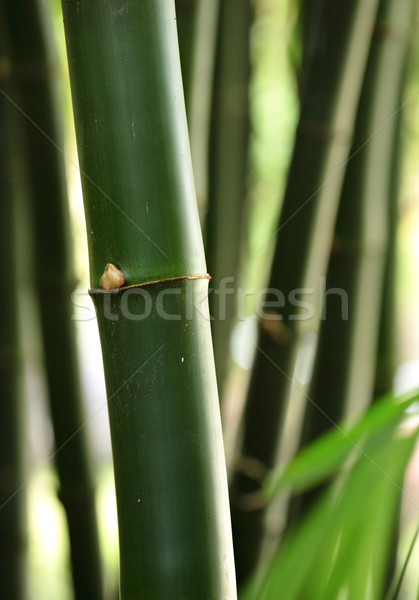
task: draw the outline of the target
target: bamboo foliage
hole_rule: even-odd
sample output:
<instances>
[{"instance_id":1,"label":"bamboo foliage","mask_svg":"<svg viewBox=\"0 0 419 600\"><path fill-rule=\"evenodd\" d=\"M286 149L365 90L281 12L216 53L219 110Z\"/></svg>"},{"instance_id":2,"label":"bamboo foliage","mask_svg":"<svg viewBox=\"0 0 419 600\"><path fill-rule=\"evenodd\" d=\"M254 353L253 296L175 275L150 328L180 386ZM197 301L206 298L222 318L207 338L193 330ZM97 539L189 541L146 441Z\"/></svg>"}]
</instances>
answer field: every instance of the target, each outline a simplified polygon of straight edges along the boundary
<instances>
[{"instance_id":1,"label":"bamboo foliage","mask_svg":"<svg viewBox=\"0 0 419 600\"><path fill-rule=\"evenodd\" d=\"M303 98L298 128L279 225L269 287L283 295L284 303L274 291L267 299L277 317L261 320L258 347L246 403L239 463L231 488L232 516L237 569L239 581L249 574L257 559L263 534L263 510L248 512L243 505L245 495L258 489L260 484L253 474L243 472L247 465L259 465L258 473L273 466L292 377L298 338L304 312L295 313L295 303L290 303L290 296L303 288L313 290L313 299L318 295L320 279L325 269L344 172L344 167L351 141L353 123L377 7L376 1L348 2L343 6L327 0L323 5L321 21Z\"/></svg>"},{"instance_id":2,"label":"bamboo foliage","mask_svg":"<svg viewBox=\"0 0 419 600\"><path fill-rule=\"evenodd\" d=\"M236 597L225 466L206 296L208 283L193 183L177 46L174 4L149 0L139 3L120 0L115 4L86 0L76 3L64 0L63 5L71 86L88 235L92 296L97 312L108 399L118 512L120 559L120 592L122 600L139 597L168 599L185 598L232 599ZM105 266L125 279L123 287L115 291L116 280L101 279Z\"/></svg>"},{"instance_id":3,"label":"bamboo foliage","mask_svg":"<svg viewBox=\"0 0 419 600\"><path fill-rule=\"evenodd\" d=\"M82 405L74 324L71 319L72 313L70 294L76 283L73 268L68 205L64 172L61 156L47 136L62 149L55 91L49 77L53 71L45 31L44 15L36 2L22 0L18 2L5 1L5 9L12 47L12 69L14 84L18 97L18 104L26 116L21 119L24 140L30 215L33 226L34 256L33 266L35 286L39 307L49 403L57 452L55 459L59 480L59 497L65 509L70 540L71 562L75 596L80 600L85 598L100 600L103 596L100 558L93 483L85 434L83 427L85 420Z\"/></svg>"},{"instance_id":4,"label":"bamboo foliage","mask_svg":"<svg viewBox=\"0 0 419 600\"><path fill-rule=\"evenodd\" d=\"M241 596L247 600L266 599L281 597L291 600L303 598L338 598L344 594L349 598L370 598L376 600L399 597L393 594L385 595L388 580L387 553L393 549L393 529L397 516L404 473L418 436L418 429L406 415L406 409L411 410L417 400L417 393L395 399L390 394L377 402L354 426L331 430L300 452L284 470L279 468L268 477L264 491L266 500L272 500L279 491L289 487L294 492L306 490L312 483L322 484L334 477L336 482L324 494L300 524L286 535L274 556L261 564ZM338 472L342 475L338 481L335 476Z\"/></svg>"}]
</instances>

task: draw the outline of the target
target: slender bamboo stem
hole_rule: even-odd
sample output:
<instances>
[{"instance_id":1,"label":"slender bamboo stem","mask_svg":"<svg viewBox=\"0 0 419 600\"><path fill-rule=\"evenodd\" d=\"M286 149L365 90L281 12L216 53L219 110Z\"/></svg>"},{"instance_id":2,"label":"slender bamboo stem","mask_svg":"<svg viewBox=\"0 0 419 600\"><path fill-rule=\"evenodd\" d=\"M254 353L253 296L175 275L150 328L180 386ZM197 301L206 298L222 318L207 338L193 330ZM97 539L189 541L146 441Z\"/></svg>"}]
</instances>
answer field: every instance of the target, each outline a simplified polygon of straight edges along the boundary
<instances>
[{"instance_id":1,"label":"slender bamboo stem","mask_svg":"<svg viewBox=\"0 0 419 600\"><path fill-rule=\"evenodd\" d=\"M382 289L380 317L374 389L374 399L378 399L384 394L392 391L397 362L396 317L396 296L395 292L396 282L396 259L397 231L399 219L399 211L398 207L400 166L402 152L401 135L403 114L401 110L396 117L395 132L395 138L393 144L393 154L387 227L388 227L388 240L386 252L384 275L384 283ZM397 106L403 105L403 95L401 94ZM403 83L400 89L404 89Z\"/></svg>"},{"instance_id":2,"label":"slender bamboo stem","mask_svg":"<svg viewBox=\"0 0 419 600\"><path fill-rule=\"evenodd\" d=\"M189 114L190 96L192 83L194 57L196 36L195 33L196 29L197 13L200 2L200 0L175 0L176 10L176 17L181 64L183 85L187 113Z\"/></svg>"},{"instance_id":3,"label":"slender bamboo stem","mask_svg":"<svg viewBox=\"0 0 419 600\"><path fill-rule=\"evenodd\" d=\"M209 163L209 192L206 222L206 252L209 271L212 277L212 291L210 295L210 312L213 318L212 329L218 386L221 394L230 361L230 336L234 322L241 250L247 185L249 124L249 86L250 70L249 55L250 29L252 13L250 0L224 0L220 5L213 95Z\"/></svg>"},{"instance_id":4,"label":"slender bamboo stem","mask_svg":"<svg viewBox=\"0 0 419 600\"><path fill-rule=\"evenodd\" d=\"M0 222L1 226L0 251L4 259L4 276L5 288L0 298L0 385L1 392L0 413L0 437L1 441L0 462L0 582L1 596L6 600L24 600L26 596L26 575L25 571L26 539L25 495L23 491L16 493L23 481L23 465L22 406L19 386L20 364L18 332L17 291L19 266L16 259L17 241L16 204L19 188L16 170L16 131L12 131L13 117L10 110L11 105L3 93L10 95L10 66L7 53L2 8L0 5L0 99Z\"/></svg>"},{"instance_id":5,"label":"slender bamboo stem","mask_svg":"<svg viewBox=\"0 0 419 600\"><path fill-rule=\"evenodd\" d=\"M18 105L28 117L21 117L26 146L27 171L30 197L30 212L33 225L34 257L34 279L39 306L49 402L57 451L55 462L59 478L59 497L65 509L69 533L74 592L77 599L99 599L103 597L99 546L94 496L94 488L83 427L85 420L81 396L74 324L71 319L72 313L70 294L75 285L72 257L68 206L63 162L60 154L45 134L62 149L57 104L50 76L54 71L47 46L44 18L38 3L30 0L8 1L5 4L12 45L13 77L19 96Z\"/></svg>"},{"instance_id":6,"label":"slender bamboo stem","mask_svg":"<svg viewBox=\"0 0 419 600\"><path fill-rule=\"evenodd\" d=\"M117 499L120 549L121 599L145 598L164 599L171 598L234 599L236 594L224 455L208 316L206 267L194 191L176 35L174 4L156 0L104 2L97 0L63 1L63 6L74 111L88 235L92 295L97 312L107 388ZM106 263L116 265L126 284L118 291L98 290Z\"/></svg>"},{"instance_id":7,"label":"slender bamboo stem","mask_svg":"<svg viewBox=\"0 0 419 600\"><path fill-rule=\"evenodd\" d=\"M380 316L373 397L374 402L378 400L385 394L393 391L393 383L397 365L397 355L396 317L397 311L396 286L396 264L397 232L399 220L399 193L400 171L402 156L402 145L403 111L399 110L395 118L394 131L394 138L392 144L393 152L389 188L389 198L387 216L387 227L388 235L384 271L384 281L381 292L381 299ZM401 497L395 514L392 537L393 542L387 558L385 589L389 594L392 589L397 568L397 558L400 535L400 517L402 506L402 499ZM400 66L401 72L399 95L397 106L402 107L404 97L409 51L408 47ZM412 38L412 26L405 22L407 42L410 47ZM411 1L411 22L413 22L416 0Z\"/></svg>"},{"instance_id":8,"label":"slender bamboo stem","mask_svg":"<svg viewBox=\"0 0 419 600\"><path fill-rule=\"evenodd\" d=\"M198 5L196 18L190 98L187 108L190 142L195 183L199 210L202 217L207 206L208 196L208 168L209 138L211 118L212 97L217 36L219 17L220 0L198 0Z\"/></svg>"},{"instance_id":9,"label":"slender bamboo stem","mask_svg":"<svg viewBox=\"0 0 419 600\"><path fill-rule=\"evenodd\" d=\"M264 510L249 512L243 507L243 500L248 493L259 489L259 481L242 470L243 464L259 464L261 473L274 464L292 377L298 338L302 330L301 319L309 326L314 319L301 310L301 289L312 290L310 301L317 297L321 277L325 270L344 172L344 167L350 145L354 118L377 7L377 1L352 1L337 5L333 0L326 0L323 9L320 28L304 94L295 144L279 226L269 287L273 290L267 297L271 312L260 323L260 334L244 415L244 431L239 463L231 488L232 514L237 568L239 581L248 575L254 566L258 556L263 535Z\"/></svg>"},{"instance_id":10,"label":"slender bamboo stem","mask_svg":"<svg viewBox=\"0 0 419 600\"><path fill-rule=\"evenodd\" d=\"M321 24L322 13L325 0L300 0L299 5L299 17L298 24L300 32L301 48L301 58L298 67L297 75L300 97L303 96L310 68L311 61L316 47L316 41Z\"/></svg>"}]
</instances>

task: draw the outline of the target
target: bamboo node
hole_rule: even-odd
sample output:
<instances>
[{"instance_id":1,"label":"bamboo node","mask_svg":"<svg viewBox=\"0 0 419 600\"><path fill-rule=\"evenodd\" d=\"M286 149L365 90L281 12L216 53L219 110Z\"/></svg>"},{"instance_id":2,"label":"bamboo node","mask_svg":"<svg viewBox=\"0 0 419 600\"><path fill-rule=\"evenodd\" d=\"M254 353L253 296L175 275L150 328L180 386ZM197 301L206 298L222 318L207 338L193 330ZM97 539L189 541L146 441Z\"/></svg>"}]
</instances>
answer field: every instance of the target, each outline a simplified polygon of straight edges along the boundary
<instances>
[{"instance_id":1,"label":"bamboo node","mask_svg":"<svg viewBox=\"0 0 419 600\"><path fill-rule=\"evenodd\" d=\"M279 345L286 345L290 343L293 337L293 333L291 329L278 319L261 318L259 321L259 326L261 333Z\"/></svg>"},{"instance_id":2,"label":"bamboo node","mask_svg":"<svg viewBox=\"0 0 419 600\"><path fill-rule=\"evenodd\" d=\"M102 284L102 280L105 275L107 266L110 266L116 268L114 265L107 265L104 273L100 281L101 288L97 289L90 289L88 294L92 295L110 293L116 293L135 288L140 288L158 284L176 282L184 280L211 279L211 277L208 273L192 275L187 275L161 279L125 286L123 285L124 281L120 286L108 287L104 287ZM122 272L117 269L121 274L123 278Z\"/></svg>"},{"instance_id":3,"label":"bamboo node","mask_svg":"<svg viewBox=\"0 0 419 600\"><path fill-rule=\"evenodd\" d=\"M297 132L298 136L317 141L327 143L337 139L342 141L346 141L352 132L341 129L334 129L325 123L307 120L301 120L298 125Z\"/></svg>"},{"instance_id":4,"label":"bamboo node","mask_svg":"<svg viewBox=\"0 0 419 600\"><path fill-rule=\"evenodd\" d=\"M1 57L0 60L0 81L5 81L9 79L10 79L11 70L11 66L9 61L6 57Z\"/></svg>"}]
</instances>

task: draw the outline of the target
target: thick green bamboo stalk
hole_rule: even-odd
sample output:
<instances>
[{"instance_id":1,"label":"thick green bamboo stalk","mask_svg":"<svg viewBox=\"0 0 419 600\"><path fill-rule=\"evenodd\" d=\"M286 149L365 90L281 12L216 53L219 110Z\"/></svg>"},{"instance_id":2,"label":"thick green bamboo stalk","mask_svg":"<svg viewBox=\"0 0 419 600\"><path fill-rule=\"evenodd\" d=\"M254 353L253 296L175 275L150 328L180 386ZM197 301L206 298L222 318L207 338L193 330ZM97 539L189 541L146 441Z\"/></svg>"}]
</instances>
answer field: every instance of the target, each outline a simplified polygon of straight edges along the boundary
<instances>
[{"instance_id":1,"label":"thick green bamboo stalk","mask_svg":"<svg viewBox=\"0 0 419 600\"><path fill-rule=\"evenodd\" d=\"M104 2L100 0L63 1L71 85L88 234L92 295L97 311L107 389L117 498L120 552L121 599L235 599L236 595L224 455L208 316L206 267L194 191L177 44L174 3L156 0ZM125 285L118 291L98 288L122 285L121 272Z\"/></svg>"},{"instance_id":2,"label":"thick green bamboo stalk","mask_svg":"<svg viewBox=\"0 0 419 600\"><path fill-rule=\"evenodd\" d=\"M242 505L246 495L259 489L259 481L242 471L243 464L260 464L259 473L273 466L292 377L298 338L302 330L302 319L305 327L316 324L310 311L302 311L300 301L314 302L319 293L320 279L325 270L347 157L351 141L354 118L377 7L377 1L349 1L342 4L326 0L304 95L294 149L280 221L269 287L273 291L267 295L269 310L260 321L260 336L245 409L243 438L238 466L231 488L232 515L237 569L239 580L247 576L254 566L258 556L263 535L264 510L250 512ZM308 290L309 296L304 298L304 290Z\"/></svg>"},{"instance_id":3,"label":"thick green bamboo stalk","mask_svg":"<svg viewBox=\"0 0 419 600\"><path fill-rule=\"evenodd\" d=\"M10 65L5 45L5 35L2 8L0 5L0 216L0 251L4 259L4 274L5 288L0 298L0 383L1 396L0 401L0 581L1 597L7 600L24 600L26 596L26 575L25 571L26 539L25 494L23 490L16 494L23 481L23 462L22 407L20 393L19 379L21 372L19 350L17 301L18 267L16 258L17 242L16 204L19 187L17 182L16 161L15 130L12 131L13 116L10 111L11 105L3 93L10 94Z\"/></svg>"},{"instance_id":4,"label":"thick green bamboo stalk","mask_svg":"<svg viewBox=\"0 0 419 600\"><path fill-rule=\"evenodd\" d=\"M236 310L237 292L247 186L249 122L249 88L250 68L249 57L250 29L252 13L250 0L225 0L220 4L214 79L209 161L208 206L206 220L206 252L209 271L212 277L210 300L210 313L213 318L212 329L218 386L221 394L230 361L230 338Z\"/></svg>"},{"instance_id":5,"label":"thick green bamboo stalk","mask_svg":"<svg viewBox=\"0 0 419 600\"><path fill-rule=\"evenodd\" d=\"M6 0L5 5L12 46L13 78L18 94L18 105L27 116L19 115L26 143L27 180L30 200L29 210L33 226L34 258L33 264L34 280L39 306L49 402L57 451L55 462L59 478L59 497L65 508L70 538L71 564L76 599L102 599L102 581L93 484L83 427L85 420L81 396L74 324L72 320L71 292L75 285L72 259L69 214L62 156L54 145L63 148L56 100L50 77L55 72L49 56L44 29L43 16L37 3L30 0Z\"/></svg>"}]
</instances>

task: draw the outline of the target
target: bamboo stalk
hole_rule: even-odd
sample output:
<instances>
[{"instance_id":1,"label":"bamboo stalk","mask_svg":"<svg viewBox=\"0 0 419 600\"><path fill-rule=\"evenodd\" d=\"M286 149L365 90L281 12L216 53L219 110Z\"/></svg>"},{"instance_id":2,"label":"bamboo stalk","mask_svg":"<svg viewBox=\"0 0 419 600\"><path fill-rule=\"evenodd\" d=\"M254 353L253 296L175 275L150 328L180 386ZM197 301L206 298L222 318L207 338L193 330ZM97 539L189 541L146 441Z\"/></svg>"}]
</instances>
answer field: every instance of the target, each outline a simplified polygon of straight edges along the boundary
<instances>
[{"instance_id":1,"label":"bamboo stalk","mask_svg":"<svg viewBox=\"0 0 419 600\"><path fill-rule=\"evenodd\" d=\"M34 258L33 264L35 289L38 297L49 403L57 452L55 462L59 478L59 497L65 509L69 534L74 592L77 599L101 599L103 595L100 558L93 483L85 434L82 430L85 420L82 404L74 324L72 320L71 290L76 286L73 269L69 217L64 169L60 154L44 133L59 147L63 148L58 113L58 106L50 76L54 71L47 46L44 18L38 4L29 0L7 1L5 5L8 26L11 34L14 83L19 94L18 105L29 118L20 117L26 144L26 165L29 187L31 220L33 224Z\"/></svg>"},{"instance_id":2,"label":"bamboo stalk","mask_svg":"<svg viewBox=\"0 0 419 600\"><path fill-rule=\"evenodd\" d=\"M301 56L297 72L297 79L300 97L304 95L304 90L306 85L312 59L316 46L316 41L321 25L321 20L324 3L325 0L300 0L299 5L299 12L298 25L301 43Z\"/></svg>"},{"instance_id":3,"label":"bamboo stalk","mask_svg":"<svg viewBox=\"0 0 419 600\"><path fill-rule=\"evenodd\" d=\"M384 394L393 391L393 382L397 365L396 314L396 259L397 231L399 219L399 210L398 205L399 191L400 166L402 151L401 137L403 114L401 110L396 118L391 178L390 187L387 225L388 231L388 239L386 253L384 275L384 283L382 288L380 317L374 390L374 399L380 399ZM401 94L398 103L400 107L403 102L403 95ZM402 82L401 91L405 88Z\"/></svg>"},{"instance_id":4,"label":"bamboo stalk","mask_svg":"<svg viewBox=\"0 0 419 600\"><path fill-rule=\"evenodd\" d=\"M92 296L96 307L104 363L112 441L118 513L120 556L120 591L122 600L141 597L166 600L170 598L234 599L236 595L225 465L208 315L206 266L194 193L176 35L174 3L163 3L156 0L104 2L97 0L63 1L71 85L88 235ZM103 271L108 262L118 268L107 268L116 275L123 273L124 285L120 290L98 291Z\"/></svg>"},{"instance_id":5,"label":"bamboo stalk","mask_svg":"<svg viewBox=\"0 0 419 600\"><path fill-rule=\"evenodd\" d=\"M399 196L400 171L402 156L402 145L403 111L399 111L395 119L394 129L393 150L389 187L389 198L387 216L387 244L385 258L383 284L381 292L379 329L373 395L373 400L377 401L385 394L393 392L393 383L397 365L397 358L398 354L396 330L397 301L396 296L396 264L397 232L399 220L399 208L398 204ZM392 545L387 557L387 563L385 585L385 591L389 593L392 588L397 567L397 558L400 535L400 518L402 506L402 500L400 497L393 524ZM406 34L408 45L405 52L404 61L400 64L401 74L399 96L397 103L398 107L402 106L404 98L409 50L413 32L410 24L408 22ZM411 5L411 15L413 23L416 1L412 0Z\"/></svg>"},{"instance_id":6,"label":"bamboo stalk","mask_svg":"<svg viewBox=\"0 0 419 600\"><path fill-rule=\"evenodd\" d=\"M325 313L320 330L318 347L302 433L302 445L306 445L345 417L355 419L371 401L373 394L381 299L383 291L384 271L389 239L389 215L392 202L395 152L399 128L397 112L401 106L402 91L409 38L409 30L413 5L412 1L381 0L359 105L350 162L346 173L335 231L335 241L330 258L326 284L326 289L343 290L349 311L345 318L343 312L342 297L336 296L332 302L326 300ZM300 513L311 507L320 490L316 489L292 500L290 522L294 521Z\"/></svg>"},{"instance_id":7,"label":"bamboo stalk","mask_svg":"<svg viewBox=\"0 0 419 600\"><path fill-rule=\"evenodd\" d=\"M359 106L352 150L353 157L348 165L335 230L335 240L330 259L326 285L327 289L341 289L348 295L349 311L347 320L342 315L342 298L335 297L333 303L326 301L325 316L320 329L318 349L309 395L312 402L307 405L304 442L312 440L344 417L354 418L370 403L373 394L375 362L384 271L389 231L389 214L393 212L392 203L395 151L399 127L397 113L400 109L413 5L412 0L381 0ZM315 407L320 407L327 417Z\"/></svg>"},{"instance_id":8,"label":"bamboo stalk","mask_svg":"<svg viewBox=\"0 0 419 600\"><path fill-rule=\"evenodd\" d=\"M10 110L11 106L4 94L10 95L10 67L6 45L2 7L0 6L0 95L0 220L1 227L0 244L0 252L4 259L3 272L5 287L0 298L0 375L1 400L0 405L0 437L1 441L0 462L0 582L1 596L6 600L24 600L26 596L26 533L25 492L16 493L23 481L23 459L22 406L19 382L21 371L18 332L17 289L19 273L19 266L17 260L17 212L16 205L19 189L16 162L15 130L12 131L13 117Z\"/></svg>"},{"instance_id":9,"label":"bamboo stalk","mask_svg":"<svg viewBox=\"0 0 419 600\"><path fill-rule=\"evenodd\" d=\"M213 339L218 385L221 394L231 358L230 351L230 338L235 316L240 258L241 253L247 184L249 128L249 90L250 68L249 57L250 29L252 14L250 0L224 0L220 5L213 91L209 162L208 203L206 218L206 253L209 271L212 277L212 291L209 297Z\"/></svg>"},{"instance_id":10,"label":"bamboo stalk","mask_svg":"<svg viewBox=\"0 0 419 600\"><path fill-rule=\"evenodd\" d=\"M186 109L189 115L190 96L193 83L192 79L196 36L195 33L197 25L197 13L199 9L200 0L175 0L176 10L176 17L182 75Z\"/></svg>"},{"instance_id":11,"label":"bamboo stalk","mask_svg":"<svg viewBox=\"0 0 419 600\"><path fill-rule=\"evenodd\" d=\"M243 472L242 466L259 465L256 471L262 474L274 464L292 377L298 338L302 329L300 319L306 319L305 327L311 323L298 305L302 288L312 290L311 301L318 295L320 278L325 270L344 172L344 166L350 146L354 118L377 7L377 1L353 1L338 5L332 0L327 0L324 4L319 32L302 103L301 112L280 220L269 287L273 292L267 296L272 314L261 320L258 346L245 408L242 442L239 461L231 488L232 515L238 580L243 580L253 568L257 560L263 535L264 510L248 511L243 505L246 494L260 489L259 479L250 472Z\"/></svg>"},{"instance_id":12,"label":"bamboo stalk","mask_svg":"<svg viewBox=\"0 0 419 600\"><path fill-rule=\"evenodd\" d=\"M199 0L196 14L195 37L194 42L191 86L188 107L187 105L190 144L199 212L202 218L207 207L208 195L208 162L213 83L214 77L214 68L220 4L219 0Z\"/></svg>"}]
</instances>

